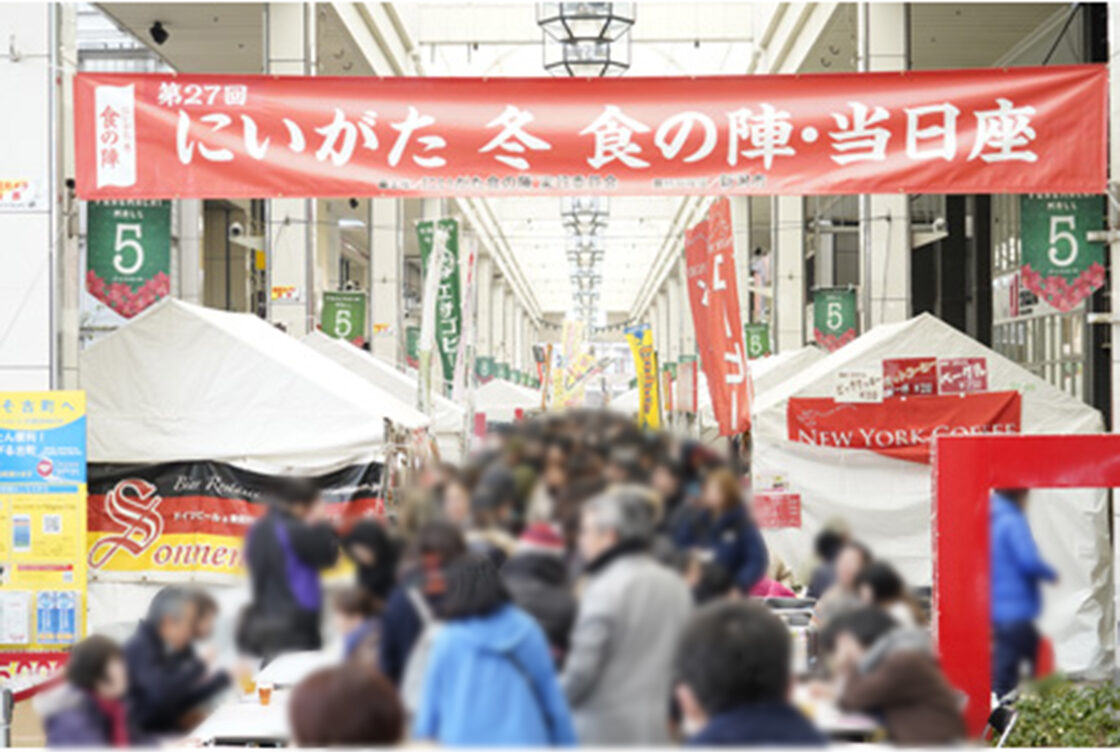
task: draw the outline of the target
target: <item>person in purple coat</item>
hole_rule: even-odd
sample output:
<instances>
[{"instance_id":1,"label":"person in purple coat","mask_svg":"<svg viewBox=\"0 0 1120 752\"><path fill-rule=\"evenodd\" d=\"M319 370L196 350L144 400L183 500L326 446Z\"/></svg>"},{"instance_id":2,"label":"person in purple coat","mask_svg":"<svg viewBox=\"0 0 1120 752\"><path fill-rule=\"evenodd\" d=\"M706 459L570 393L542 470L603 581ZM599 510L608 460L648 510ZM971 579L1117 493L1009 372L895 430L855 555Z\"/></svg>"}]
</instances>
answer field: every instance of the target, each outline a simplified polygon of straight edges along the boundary
<instances>
[{"instance_id":1,"label":"person in purple coat","mask_svg":"<svg viewBox=\"0 0 1120 752\"><path fill-rule=\"evenodd\" d=\"M66 683L41 695L35 701L36 711L44 721L47 747L126 747L138 741L137 735L129 728L125 699L128 687L128 675L121 648L109 637L94 635L76 644L71 651L66 668Z\"/></svg>"}]
</instances>

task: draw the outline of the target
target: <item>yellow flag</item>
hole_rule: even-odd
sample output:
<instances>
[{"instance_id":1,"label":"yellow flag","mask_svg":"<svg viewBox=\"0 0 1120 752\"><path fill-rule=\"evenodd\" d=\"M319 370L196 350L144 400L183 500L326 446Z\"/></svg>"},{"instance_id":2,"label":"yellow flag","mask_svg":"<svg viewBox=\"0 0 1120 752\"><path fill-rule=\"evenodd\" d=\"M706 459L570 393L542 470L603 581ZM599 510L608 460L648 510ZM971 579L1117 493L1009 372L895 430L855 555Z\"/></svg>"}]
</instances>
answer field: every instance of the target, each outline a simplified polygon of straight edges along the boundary
<instances>
[{"instance_id":1,"label":"yellow flag","mask_svg":"<svg viewBox=\"0 0 1120 752\"><path fill-rule=\"evenodd\" d=\"M661 429L661 419L657 356L653 346L652 329L647 323L627 328L626 333L635 362L640 400L639 404L638 421L640 428Z\"/></svg>"}]
</instances>

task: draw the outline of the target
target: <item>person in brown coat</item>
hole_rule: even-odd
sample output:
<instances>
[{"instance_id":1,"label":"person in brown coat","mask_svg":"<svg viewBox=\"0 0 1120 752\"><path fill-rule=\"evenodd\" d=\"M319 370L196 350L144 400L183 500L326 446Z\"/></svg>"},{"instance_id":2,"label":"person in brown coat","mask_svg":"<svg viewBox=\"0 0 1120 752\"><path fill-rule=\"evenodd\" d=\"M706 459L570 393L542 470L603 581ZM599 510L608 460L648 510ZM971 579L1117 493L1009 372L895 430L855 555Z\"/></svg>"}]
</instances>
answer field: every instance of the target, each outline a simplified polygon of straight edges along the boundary
<instances>
[{"instance_id":1,"label":"person in brown coat","mask_svg":"<svg viewBox=\"0 0 1120 752\"><path fill-rule=\"evenodd\" d=\"M875 714L883 718L889 741L899 745L935 745L956 743L964 738L963 704L959 694L947 682L932 651L928 635L922 630L902 628L883 610L873 607L864 607L837 617L824 634L825 647L831 652L841 683L838 705L842 710Z\"/></svg>"}]
</instances>

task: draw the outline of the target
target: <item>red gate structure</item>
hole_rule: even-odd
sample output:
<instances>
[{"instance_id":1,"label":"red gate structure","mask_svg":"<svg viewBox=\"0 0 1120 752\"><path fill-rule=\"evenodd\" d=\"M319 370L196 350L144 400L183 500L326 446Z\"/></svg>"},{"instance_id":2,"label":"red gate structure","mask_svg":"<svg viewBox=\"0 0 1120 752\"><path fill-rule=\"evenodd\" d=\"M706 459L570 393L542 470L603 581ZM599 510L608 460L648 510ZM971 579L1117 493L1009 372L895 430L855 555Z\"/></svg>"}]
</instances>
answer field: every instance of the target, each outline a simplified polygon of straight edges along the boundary
<instances>
[{"instance_id":1,"label":"red gate structure","mask_svg":"<svg viewBox=\"0 0 1120 752\"><path fill-rule=\"evenodd\" d=\"M969 732L977 736L982 730L989 712L991 666L989 532L989 495L992 488L1087 488L1120 487L1120 435L947 436L936 439L933 456L933 591L934 633L942 663L951 683L968 695L966 715Z\"/></svg>"}]
</instances>

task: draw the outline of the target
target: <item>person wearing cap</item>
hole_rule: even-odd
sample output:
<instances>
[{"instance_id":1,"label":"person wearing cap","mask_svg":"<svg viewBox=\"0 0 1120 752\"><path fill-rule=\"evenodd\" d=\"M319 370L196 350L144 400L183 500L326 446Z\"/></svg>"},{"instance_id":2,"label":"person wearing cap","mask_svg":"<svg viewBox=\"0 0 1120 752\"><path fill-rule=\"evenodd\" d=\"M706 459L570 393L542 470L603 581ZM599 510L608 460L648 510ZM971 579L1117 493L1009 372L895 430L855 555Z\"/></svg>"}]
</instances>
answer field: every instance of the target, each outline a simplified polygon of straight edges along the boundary
<instances>
[{"instance_id":1,"label":"person wearing cap","mask_svg":"<svg viewBox=\"0 0 1120 752\"><path fill-rule=\"evenodd\" d=\"M515 603L536 620L545 634L556 665L562 665L568 646L569 634L575 619L577 604L568 577L565 540L558 530L548 523L538 522L528 526L519 538L514 552L501 569L502 578Z\"/></svg>"}]
</instances>

